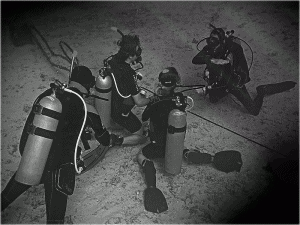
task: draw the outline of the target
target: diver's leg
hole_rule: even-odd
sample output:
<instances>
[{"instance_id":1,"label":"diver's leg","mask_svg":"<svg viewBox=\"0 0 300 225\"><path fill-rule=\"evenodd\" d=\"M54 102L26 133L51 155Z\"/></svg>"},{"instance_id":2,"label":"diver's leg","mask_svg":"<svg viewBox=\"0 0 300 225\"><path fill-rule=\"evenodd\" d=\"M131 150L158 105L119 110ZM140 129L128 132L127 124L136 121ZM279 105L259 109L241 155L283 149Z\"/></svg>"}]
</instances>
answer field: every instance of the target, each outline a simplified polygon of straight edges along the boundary
<instances>
[{"instance_id":1,"label":"diver's leg","mask_svg":"<svg viewBox=\"0 0 300 225\"><path fill-rule=\"evenodd\" d=\"M116 145L121 145L123 141L123 137L119 137L116 135L112 133L109 133L106 128L102 125L101 119L99 115L94 113L88 112L87 120L86 124L90 126L94 130L95 134L95 137L98 142L104 146L107 146L112 147Z\"/></svg>"},{"instance_id":2,"label":"diver's leg","mask_svg":"<svg viewBox=\"0 0 300 225\"><path fill-rule=\"evenodd\" d=\"M117 123L126 129L132 134L125 137L124 137L122 145L134 145L146 143L147 139L143 134L144 129L142 124L140 120L131 112L126 116L123 116L113 117L114 122Z\"/></svg>"},{"instance_id":3,"label":"diver's leg","mask_svg":"<svg viewBox=\"0 0 300 225\"><path fill-rule=\"evenodd\" d=\"M262 95L258 94L257 96L253 101L247 90L245 86L245 84L243 87L230 90L231 95L232 94L241 102L251 115L257 116L259 113L262 106L263 102L264 95Z\"/></svg>"},{"instance_id":4,"label":"diver's leg","mask_svg":"<svg viewBox=\"0 0 300 225\"><path fill-rule=\"evenodd\" d=\"M16 172L11 178L4 190L2 191L1 196L1 211L5 210L12 202L28 189L32 186L31 185L27 185L19 182L14 179Z\"/></svg>"},{"instance_id":5,"label":"diver's leg","mask_svg":"<svg viewBox=\"0 0 300 225\"><path fill-rule=\"evenodd\" d=\"M297 83L293 81L284 81L284 82L269 84L264 85L260 85L257 87L256 88L258 94L265 95L263 96L271 95L279 93L290 90L290 89L294 88Z\"/></svg>"},{"instance_id":6,"label":"diver's leg","mask_svg":"<svg viewBox=\"0 0 300 225\"><path fill-rule=\"evenodd\" d=\"M137 160L138 162L141 166L144 174L147 187L144 192L144 206L146 210L151 212L154 213L159 213L168 210L168 205L164 195L163 194L156 186L156 170L153 162L145 157L141 151L137 156Z\"/></svg>"},{"instance_id":7,"label":"diver's leg","mask_svg":"<svg viewBox=\"0 0 300 225\"><path fill-rule=\"evenodd\" d=\"M47 173L44 184L45 190L46 211L47 219L47 224L63 224L66 210L68 195L59 191L55 188L55 171L47 171Z\"/></svg>"},{"instance_id":8,"label":"diver's leg","mask_svg":"<svg viewBox=\"0 0 300 225\"><path fill-rule=\"evenodd\" d=\"M135 145L144 143L148 140L147 139L143 134L143 126L142 128L128 136L124 137L123 141L123 145Z\"/></svg>"}]
</instances>

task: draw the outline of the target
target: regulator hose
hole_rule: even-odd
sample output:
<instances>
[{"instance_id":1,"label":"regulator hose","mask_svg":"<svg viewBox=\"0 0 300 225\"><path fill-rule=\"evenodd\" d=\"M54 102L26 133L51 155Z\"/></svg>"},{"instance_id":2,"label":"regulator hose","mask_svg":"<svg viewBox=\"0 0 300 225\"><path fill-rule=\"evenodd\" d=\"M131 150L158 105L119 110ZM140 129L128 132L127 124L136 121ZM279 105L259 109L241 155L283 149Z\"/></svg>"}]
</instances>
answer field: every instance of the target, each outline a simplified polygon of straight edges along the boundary
<instances>
[{"instance_id":1,"label":"regulator hose","mask_svg":"<svg viewBox=\"0 0 300 225\"><path fill-rule=\"evenodd\" d=\"M116 82L114 74L111 72L110 73L114 81L115 86L118 93L122 98L127 98L131 97L131 94L127 96L122 95L119 90Z\"/></svg>"},{"instance_id":2,"label":"regulator hose","mask_svg":"<svg viewBox=\"0 0 300 225\"><path fill-rule=\"evenodd\" d=\"M78 146L82 133L83 130L86 122L87 113L87 109L86 104L83 98L77 93L67 88L64 89L64 90L70 93L74 94L81 99L82 103L83 102L85 114L84 116L84 120L79 134L77 140L75 148L74 157L74 164L76 172L79 174L82 172L83 168L81 166L78 170L77 163L77 154Z\"/></svg>"}]
</instances>

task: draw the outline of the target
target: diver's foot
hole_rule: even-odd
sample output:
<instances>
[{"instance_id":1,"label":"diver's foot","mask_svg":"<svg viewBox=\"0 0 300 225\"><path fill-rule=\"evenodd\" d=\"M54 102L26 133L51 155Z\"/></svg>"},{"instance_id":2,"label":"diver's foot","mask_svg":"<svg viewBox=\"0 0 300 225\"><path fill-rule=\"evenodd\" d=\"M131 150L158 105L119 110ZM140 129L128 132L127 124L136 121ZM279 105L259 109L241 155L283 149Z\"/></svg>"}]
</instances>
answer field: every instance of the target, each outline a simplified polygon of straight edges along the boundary
<instances>
[{"instance_id":1,"label":"diver's foot","mask_svg":"<svg viewBox=\"0 0 300 225\"><path fill-rule=\"evenodd\" d=\"M267 95L271 95L279 93L290 90L290 89L294 88L297 83L293 81L283 81L285 82L275 83L271 84L261 85L256 88L258 95L263 95L263 96Z\"/></svg>"}]
</instances>

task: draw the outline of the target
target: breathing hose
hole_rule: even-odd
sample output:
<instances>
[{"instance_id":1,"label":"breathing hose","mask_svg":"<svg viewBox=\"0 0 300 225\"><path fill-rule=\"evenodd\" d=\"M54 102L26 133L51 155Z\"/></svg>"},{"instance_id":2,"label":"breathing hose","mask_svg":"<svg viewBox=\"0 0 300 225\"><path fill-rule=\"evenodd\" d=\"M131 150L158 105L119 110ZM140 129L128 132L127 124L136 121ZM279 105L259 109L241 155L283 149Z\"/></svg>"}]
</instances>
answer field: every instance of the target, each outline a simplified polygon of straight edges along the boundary
<instances>
[{"instance_id":1,"label":"breathing hose","mask_svg":"<svg viewBox=\"0 0 300 225\"><path fill-rule=\"evenodd\" d=\"M77 154L78 146L82 132L84 128L86 121L87 113L87 109L86 104L83 98L77 93L67 88L64 89L64 90L70 93L74 94L80 98L84 105L84 112L85 110L84 120L79 134L77 140L75 148L74 157L74 164L76 172L79 174L82 172L83 168L81 166L78 170L77 163Z\"/></svg>"},{"instance_id":2,"label":"breathing hose","mask_svg":"<svg viewBox=\"0 0 300 225\"><path fill-rule=\"evenodd\" d=\"M115 86L118 93L122 98L127 98L131 97L131 94L127 96L122 95L119 90L117 84L117 82L116 82L114 74L111 72L109 73L111 74L114 81Z\"/></svg>"}]
</instances>

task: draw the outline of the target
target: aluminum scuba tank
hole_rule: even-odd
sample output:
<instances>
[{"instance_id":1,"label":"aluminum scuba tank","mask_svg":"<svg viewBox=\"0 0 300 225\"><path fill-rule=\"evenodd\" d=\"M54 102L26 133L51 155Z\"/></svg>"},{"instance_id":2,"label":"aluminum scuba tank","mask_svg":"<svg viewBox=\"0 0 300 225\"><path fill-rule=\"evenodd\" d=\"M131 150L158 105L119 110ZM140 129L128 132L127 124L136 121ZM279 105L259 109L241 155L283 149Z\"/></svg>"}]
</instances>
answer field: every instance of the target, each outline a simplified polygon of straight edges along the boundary
<instances>
[{"instance_id":1,"label":"aluminum scuba tank","mask_svg":"<svg viewBox=\"0 0 300 225\"><path fill-rule=\"evenodd\" d=\"M181 170L182 160L184 147L184 143L186 130L187 120L186 122L187 113L184 111L177 109L173 109L169 114L168 121L168 125L166 141L165 158L165 170L169 173L175 175L179 174Z\"/></svg>"},{"instance_id":2,"label":"aluminum scuba tank","mask_svg":"<svg viewBox=\"0 0 300 225\"><path fill-rule=\"evenodd\" d=\"M48 157L56 132L62 110L62 105L58 98L57 99L54 93L49 96L43 97L40 101L33 105L33 109L34 117L32 122L28 125L28 129L22 131L28 133L28 137L26 142L22 156L18 169L16 173L15 180L21 183L29 185L35 185L39 184L42 177L43 173Z\"/></svg>"},{"instance_id":3,"label":"aluminum scuba tank","mask_svg":"<svg viewBox=\"0 0 300 225\"><path fill-rule=\"evenodd\" d=\"M100 115L103 125L107 128L111 126L111 101L112 81L112 77L109 75L104 76L105 71L99 70L99 75L96 79L96 86L95 84L96 95L99 97L108 99L108 101L104 101L100 99L95 98L95 107L97 110L99 115Z\"/></svg>"}]
</instances>

